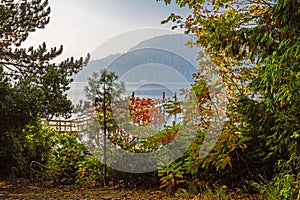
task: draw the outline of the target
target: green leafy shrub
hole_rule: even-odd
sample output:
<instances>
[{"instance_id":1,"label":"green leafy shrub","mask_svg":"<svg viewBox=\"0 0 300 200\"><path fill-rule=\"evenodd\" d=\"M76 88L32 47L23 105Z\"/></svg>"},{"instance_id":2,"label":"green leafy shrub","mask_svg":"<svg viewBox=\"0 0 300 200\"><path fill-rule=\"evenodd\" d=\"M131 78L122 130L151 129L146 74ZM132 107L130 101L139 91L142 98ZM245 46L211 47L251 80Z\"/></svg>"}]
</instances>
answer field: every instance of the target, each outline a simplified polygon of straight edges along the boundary
<instances>
[{"instance_id":1,"label":"green leafy shrub","mask_svg":"<svg viewBox=\"0 0 300 200\"><path fill-rule=\"evenodd\" d=\"M100 162L96 157L90 156L85 156L83 159L83 160L78 161L76 165L77 166L76 177L76 184L91 187L98 185L103 186L104 184L104 176L103 171L99 171L103 168L101 163Z\"/></svg>"},{"instance_id":2,"label":"green leafy shrub","mask_svg":"<svg viewBox=\"0 0 300 200\"><path fill-rule=\"evenodd\" d=\"M26 167L26 160L22 154L24 150L24 149L21 142L18 138L19 133L12 131L8 131L10 132L4 132L6 133L0 135L0 140L2 145L0 147L0 161L1 163L0 168L0 172L1 176L15 176L13 175L19 176L23 175L24 172Z\"/></svg>"},{"instance_id":3,"label":"green leafy shrub","mask_svg":"<svg viewBox=\"0 0 300 200\"><path fill-rule=\"evenodd\" d=\"M30 172L30 162L34 160L40 163L44 164L48 161L50 157L52 152L52 148L56 134L57 133L42 123L41 119L39 119L24 127L26 128L12 130L0 135L0 144L2 144L0 148L0 174L7 176L13 175L18 176L29 176Z\"/></svg>"},{"instance_id":4,"label":"green leafy shrub","mask_svg":"<svg viewBox=\"0 0 300 200\"><path fill-rule=\"evenodd\" d=\"M23 154L27 157L30 162L34 160L43 164L46 164L50 158L55 141L55 137L56 138L58 133L43 123L41 119L39 119L36 124L27 125L25 129L23 129L24 137L25 135L24 140L25 139L23 144L24 150Z\"/></svg>"},{"instance_id":5,"label":"green leafy shrub","mask_svg":"<svg viewBox=\"0 0 300 200\"><path fill-rule=\"evenodd\" d=\"M100 172L102 166L99 161L95 157L91 156L85 154L85 147L79 140L76 136L70 135L65 133L58 136L56 145L53 150L53 157L49 163L50 171L50 175L60 184L68 185L73 184L84 185L89 186L93 186L102 181L102 175Z\"/></svg>"},{"instance_id":6,"label":"green leafy shrub","mask_svg":"<svg viewBox=\"0 0 300 200\"><path fill-rule=\"evenodd\" d=\"M78 162L83 160L85 156L84 157L83 151L84 153L84 145L80 143L77 139L77 137L69 135L65 133L58 136L56 145L55 146L53 150L53 157L51 161L50 160L51 175L56 178L54 179L56 180L62 184L74 184L76 181L76 172L78 168L77 163Z\"/></svg>"},{"instance_id":7,"label":"green leafy shrub","mask_svg":"<svg viewBox=\"0 0 300 200\"><path fill-rule=\"evenodd\" d=\"M186 182L186 181L184 178L184 173L185 171L183 167L182 166L183 162L181 161L177 161L179 162L174 162L172 163L168 166L159 170L159 175L161 183L161 188L167 189L168 193L169 193L173 195L180 185Z\"/></svg>"},{"instance_id":8,"label":"green leafy shrub","mask_svg":"<svg viewBox=\"0 0 300 200\"><path fill-rule=\"evenodd\" d=\"M277 192L282 199L300 199L300 181L298 176L297 178L294 174L288 173L279 173L273 178L271 183L275 186L274 187L277 191Z\"/></svg>"},{"instance_id":9,"label":"green leafy shrub","mask_svg":"<svg viewBox=\"0 0 300 200\"><path fill-rule=\"evenodd\" d=\"M292 154L289 161L278 161L277 163L277 167L278 173L272 178L271 183L275 187L273 187L280 198L285 199L295 199L299 200L300 198L300 158L295 155L297 154Z\"/></svg>"},{"instance_id":10,"label":"green leafy shrub","mask_svg":"<svg viewBox=\"0 0 300 200\"><path fill-rule=\"evenodd\" d=\"M300 200L300 181L299 158L294 155L292 155L290 160L286 161L278 161L276 167L277 172L270 181L261 176L259 181L250 183L264 196L264 199L271 200L275 199L292 200ZM298 167L294 165L298 165Z\"/></svg>"}]
</instances>

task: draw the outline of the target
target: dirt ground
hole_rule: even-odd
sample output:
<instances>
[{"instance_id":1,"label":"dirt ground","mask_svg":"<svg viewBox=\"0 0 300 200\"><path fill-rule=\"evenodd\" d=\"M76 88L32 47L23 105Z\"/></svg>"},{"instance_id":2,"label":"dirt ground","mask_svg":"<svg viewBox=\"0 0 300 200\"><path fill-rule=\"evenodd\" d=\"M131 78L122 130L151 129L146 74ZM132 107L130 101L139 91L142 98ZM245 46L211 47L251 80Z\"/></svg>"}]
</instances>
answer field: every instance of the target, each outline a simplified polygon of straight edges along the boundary
<instances>
[{"instance_id":1,"label":"dirt ground","mask_svg":"<svg viewBox=\"0 0 300 200\"><path fill-rule=\"evenodd\" d=\"M101 188L85 188L77 186L57 186L51 185L47 183L34 183L29 180L25 179L12 179L6 180L0 179L0 199L85 199L120 200L128 200L149 199L153 200L157 199L161 200L178 199L193 199L197 200L216 199L224 199L222 198L215 198L217 197L210 198L206 196L201 197L199 196L187 195L189 194L170 196L165 192L157 190L137 190L121 189L113 187ZM255 200L262 199L258 197L246 194L237 194L227 199L257 199Z\"/></svg>"}]
</instances>

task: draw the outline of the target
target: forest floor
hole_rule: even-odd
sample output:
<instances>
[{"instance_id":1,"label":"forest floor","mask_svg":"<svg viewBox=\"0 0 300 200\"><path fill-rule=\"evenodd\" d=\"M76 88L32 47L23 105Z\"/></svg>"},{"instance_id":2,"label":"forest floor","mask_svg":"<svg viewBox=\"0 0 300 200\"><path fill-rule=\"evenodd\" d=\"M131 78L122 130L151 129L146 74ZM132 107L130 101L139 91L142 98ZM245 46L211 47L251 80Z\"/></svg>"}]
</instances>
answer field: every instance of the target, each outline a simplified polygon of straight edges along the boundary
<instances>
[{"instance_id":1,"label":"forest floor","mask_svg":"<svg viewBox=\"0 0 300 200\"><path fill-rule=\"evenodd\" d=\"M195 195L184 194L171 196L165 192L157 190L138 190L120 189L111 187L105 188L84 188L76 186L58 186L42 184L33 183L29 180L25 179L10 179L4 181L0 179L0 199L92 199L115 200L137 200L139 199L143 200L149 199L153 200L157 199L161 200L182 199L207 200L216 199L233 199L257 200L264 199L260 196L253 196L253 195L237 193L229 195L228 194L222 197L212 196L207 195L209 194L195 196Z\"/></svg>"}]
</instances>

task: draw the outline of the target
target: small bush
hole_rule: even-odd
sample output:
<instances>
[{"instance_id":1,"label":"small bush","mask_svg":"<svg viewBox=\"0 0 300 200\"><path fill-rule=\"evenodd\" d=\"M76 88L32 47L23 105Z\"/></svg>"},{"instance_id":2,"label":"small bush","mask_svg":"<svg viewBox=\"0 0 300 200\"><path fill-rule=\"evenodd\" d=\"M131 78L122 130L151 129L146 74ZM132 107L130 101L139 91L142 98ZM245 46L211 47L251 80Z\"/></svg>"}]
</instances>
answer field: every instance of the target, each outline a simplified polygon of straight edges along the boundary
<instances>
[{"instance_id":1,"label":"small bush","mask_svg":"<svg viewBox=\"0 0 300 200\"><path fill-rule=\"evenodd\" d=\"M102 166L98 160L95 157L86 155L84 146L79 140L76 136L72 136L67 134L61 134L57 139L57 143L53 151L53 157L49 163L50 171L50 175L59 183L65 185L75 184L89 186L93 186L102 181L102 176L100 173Z\"/></svg>"},{"instance_id":2,"label":"small bush","mask_svg":"<svg viewBox=\"0 0 300 200\"><path fill-rule=\"evenodd\" d=\"M295 161L299 159L295 156L291 156L291 160L283 162L279 161L278 161L277 165L278 173L273 176L273 178L269 181L261 177L261 179L260 183L253 183L252 185L256 188L257 188L260 193L263 194L265 199L270 200L276 199L291 200L300 200L300 174L299 167L297 168L296 163L291 161ZM299 166L299 162L298 165Z\"/></svg>"},{"instance_id":3,"label":"small bush","mask_svg":"<svg viewBox=\"0 0 300 200\"><path fill-rule=\"evenodd\" d=\"M84 186L92 187L100 184L102 187L104 184L104 175L103 171L100 171L100 169L103 169L102 165L99 160L95 157L91 156L85 156L83 159L83 160L78 161L76 165L77 166L76 177L76 184L78 184Z\"/></svg>"},{"instance_id":4,"label":"small bush","mask_svg":"<svg viewBox=\"0 0 300 200\"><path fill-rule=\"evenodd\" d=\"M41 122L40 118L34 122L28 125L22 129L17 129L6 132L0 135L0 175L5 176L21 176L25 177L30 175L30 164L33 160L38 162L44 164L48 161L52 152L52 147L56 136L56 132L52 130Z\"/></svg>"}]
</instances>

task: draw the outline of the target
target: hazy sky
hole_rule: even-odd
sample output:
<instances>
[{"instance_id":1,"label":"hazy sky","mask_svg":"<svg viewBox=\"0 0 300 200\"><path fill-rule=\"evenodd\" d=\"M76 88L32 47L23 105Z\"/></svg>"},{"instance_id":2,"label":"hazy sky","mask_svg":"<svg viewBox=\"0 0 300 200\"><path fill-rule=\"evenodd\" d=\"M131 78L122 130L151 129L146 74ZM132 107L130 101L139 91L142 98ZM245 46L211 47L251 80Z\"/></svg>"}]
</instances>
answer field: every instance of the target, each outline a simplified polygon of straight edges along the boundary
<instances>
[{"instance_id":1,"label":"hazy sky","mask_svg":"<svg viewBox=\"0 0 300 200\"><path fill-rule=\"evenodd\" d=\"M176 5L166 5L162 2L156 2L156 0L48 0L51 8L50 22L45 29L42 29L30 34L28 40L23 44L26 46L36 46L46 41L48 48L63 45L64 47L64 53L57 59L60 60L72 56L77 57L86 55L86 53L90 53L104 42L120 34L137 29L153 27L169 30L171 25L161 25L160 21L168 17L170 13L174 12L183 15L187 15L190 10L181 8Z\"/></svg>"}]
</instances>

